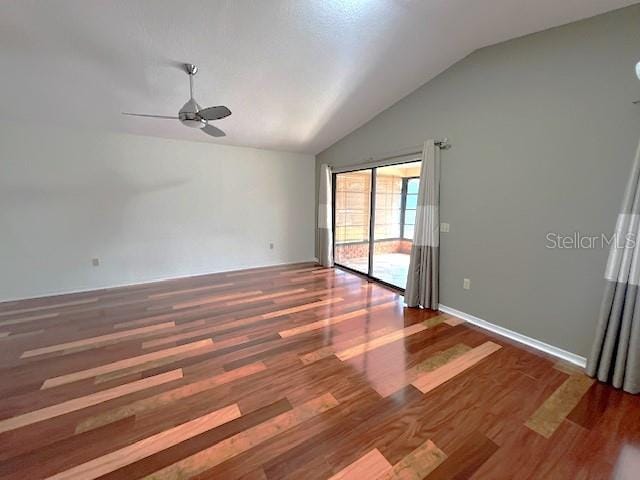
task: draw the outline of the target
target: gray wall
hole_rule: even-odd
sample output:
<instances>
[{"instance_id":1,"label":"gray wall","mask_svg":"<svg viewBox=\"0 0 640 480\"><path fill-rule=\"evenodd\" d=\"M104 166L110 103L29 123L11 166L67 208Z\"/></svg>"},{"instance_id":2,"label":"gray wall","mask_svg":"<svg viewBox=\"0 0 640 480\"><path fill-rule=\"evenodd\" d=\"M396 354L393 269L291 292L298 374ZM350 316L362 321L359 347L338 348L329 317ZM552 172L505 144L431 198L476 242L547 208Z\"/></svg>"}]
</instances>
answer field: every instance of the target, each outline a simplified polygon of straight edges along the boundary
<instances>
[{"instance_id":1,"label":"gray wall","mask_svg":"<svg viewBox=\"0 0 640 480\"><path fill-rule=\"evenodd\" d=\"M640 6L634 6L476 51L317 156L316 164L346 165L422 143L427 138L449 137L454 148L443 153L441 200L441 221L451 223L451 232L441 234L441 303L580 355L588 354L602 293L607 248L591 250L553 250L545 248L547 232L595 234L612 233L640 130L640 107L631 103L640 97L640 82L634 75L634 65L640 58ZM468 292L462 289L463 277L471 278L472 288Z\"/></svg>"}]
</instances>

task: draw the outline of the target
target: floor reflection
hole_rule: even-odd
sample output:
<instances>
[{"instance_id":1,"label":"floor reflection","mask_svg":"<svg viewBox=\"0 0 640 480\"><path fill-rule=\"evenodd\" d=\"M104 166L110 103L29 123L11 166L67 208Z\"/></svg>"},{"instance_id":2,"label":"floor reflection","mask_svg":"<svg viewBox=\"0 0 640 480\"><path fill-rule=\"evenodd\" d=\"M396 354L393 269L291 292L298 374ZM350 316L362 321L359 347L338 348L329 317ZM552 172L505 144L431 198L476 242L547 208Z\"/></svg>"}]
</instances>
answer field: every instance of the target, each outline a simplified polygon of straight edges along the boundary
<instances>
[{"instance_id":1,"label":"floor reflection","mask_svg":"<svg viewBox=\"0 0 640 480\"><path fill-rule=\"evenodd\" d=\"M616 480L637 480L640 476L640 449L638 446L629 444L624 444L621 450L616 463L613 478Z\"/></svg>"},{"instance_id":2,"label":"floor reflection","mask_svg":"<svg viewBox=\"0 0 640 480\"><path fill-rule=\"evenodd\" d=\"M403 289L405 288L410 259L410 255L403 253L387 253L383 254L378 254L374 255L372 276L385 282ZM354 270L362 272L366 272L368 268L368 257L357 257L359 258L341 259L340 263L345 266Z\"/></svg>"}]
</instances>

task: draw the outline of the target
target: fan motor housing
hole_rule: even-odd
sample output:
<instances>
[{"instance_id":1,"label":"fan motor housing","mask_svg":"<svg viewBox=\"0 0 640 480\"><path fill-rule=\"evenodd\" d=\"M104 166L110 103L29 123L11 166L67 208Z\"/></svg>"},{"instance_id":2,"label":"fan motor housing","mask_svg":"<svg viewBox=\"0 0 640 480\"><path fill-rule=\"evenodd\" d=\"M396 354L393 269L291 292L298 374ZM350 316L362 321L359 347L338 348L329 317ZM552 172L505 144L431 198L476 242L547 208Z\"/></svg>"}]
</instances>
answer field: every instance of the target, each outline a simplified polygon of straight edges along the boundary
<instances>
[{"instance_id":1,"label":"fan motor housing","mask_svg":"<svg viewBox=\"0 0 640 480\"><path fill-rule=\"evenodd\" d=\"M197 112L201 109L200 105L192 98L179 110L178 117L182 124L188 127L193 128L202 128L207 125L207 122L199 116Z\"/></svg>"}]
</instances>

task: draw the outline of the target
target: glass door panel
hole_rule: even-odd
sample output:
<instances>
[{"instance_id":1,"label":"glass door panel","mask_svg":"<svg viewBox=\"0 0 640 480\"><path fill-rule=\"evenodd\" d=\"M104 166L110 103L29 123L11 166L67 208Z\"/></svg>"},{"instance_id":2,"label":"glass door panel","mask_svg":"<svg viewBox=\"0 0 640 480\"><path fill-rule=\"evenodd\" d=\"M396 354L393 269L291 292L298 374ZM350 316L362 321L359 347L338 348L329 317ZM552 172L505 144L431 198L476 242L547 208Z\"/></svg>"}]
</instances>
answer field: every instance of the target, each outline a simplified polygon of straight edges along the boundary
<instances>
[{"instance_id":1,"label":"glass door panel","mask_svg":"<svg viewBox=\"0 0 640 480\"><path fill-rule=\"evenodd\" d=\"M371 206L371 187L372 169L367 169L353 172L339 173L335 175L335 244L334 248L335 262L339 265L344 266L365 274L369 273L370 214Z\"/></svg>"},{"instance_id":2,"label":"glass door panel","mask_svg":"<svg viewBox=\"0 0 640 480\"><path fill-rule=\"evenodd\" d=\"M403 239L413 241L417 204L417 200L419 185L419 178L408 178L407 182L403 226Z\"/></svg>"},{"instance_id":3,"label":"glass door panel","mask_svg":"<svg viewBox=\"0 0 640 480\"><path fill-rule=\"evenodd\" d=\"M403 289L405 288L412 242L417 200L418 185L421 166L421 161L376 168L375 175L375 199L374 230L371 276L382 281Z\"/></svg>"}]
</instances>

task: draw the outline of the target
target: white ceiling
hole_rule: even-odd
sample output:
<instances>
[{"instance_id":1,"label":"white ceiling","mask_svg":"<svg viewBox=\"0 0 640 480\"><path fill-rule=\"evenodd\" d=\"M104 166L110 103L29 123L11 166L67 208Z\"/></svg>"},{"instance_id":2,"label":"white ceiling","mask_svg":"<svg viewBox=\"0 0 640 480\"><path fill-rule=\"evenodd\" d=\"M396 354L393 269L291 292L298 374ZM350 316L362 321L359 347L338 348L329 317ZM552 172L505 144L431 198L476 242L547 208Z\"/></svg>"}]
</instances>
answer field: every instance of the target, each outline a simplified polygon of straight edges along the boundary
<instances>
[{"instance_id":1,"label":"white ceiling","mask_svg":"<svg viewBox=\"0 0 640 480\"><path fill-rule=\"evenodd\" d=\"M635 3L637 0L167 0L2 0L0 7L0 114L4 119L33 120L34 116L53 125L79 126L171 138L198 140L312 153L319 152L477 48ZM174 115L188 97L188 78L175 66L179 61L199 64L195 96L202 106L226 104L234 115L215 124L227 132L225 140L213 139L173 121L123 117L121 111Z\"/></svg>"}]
</instances>

